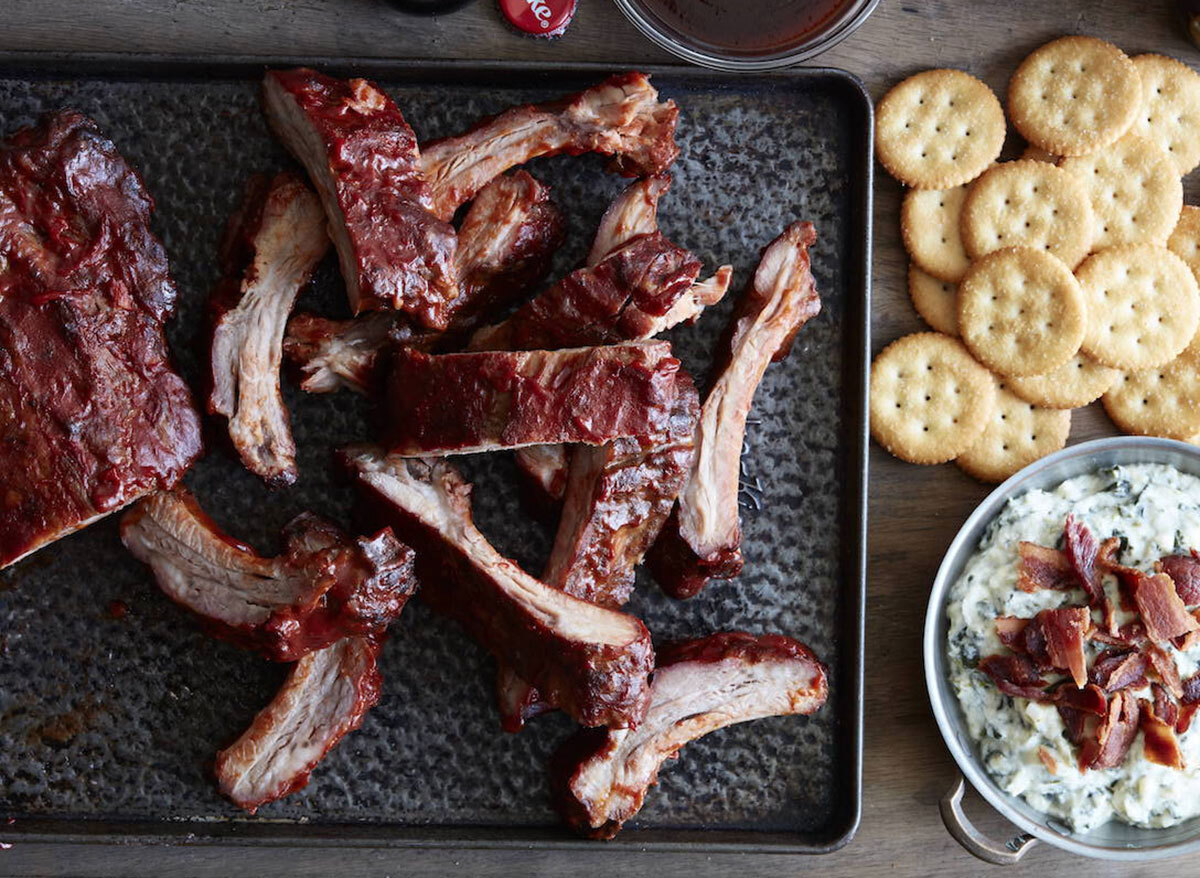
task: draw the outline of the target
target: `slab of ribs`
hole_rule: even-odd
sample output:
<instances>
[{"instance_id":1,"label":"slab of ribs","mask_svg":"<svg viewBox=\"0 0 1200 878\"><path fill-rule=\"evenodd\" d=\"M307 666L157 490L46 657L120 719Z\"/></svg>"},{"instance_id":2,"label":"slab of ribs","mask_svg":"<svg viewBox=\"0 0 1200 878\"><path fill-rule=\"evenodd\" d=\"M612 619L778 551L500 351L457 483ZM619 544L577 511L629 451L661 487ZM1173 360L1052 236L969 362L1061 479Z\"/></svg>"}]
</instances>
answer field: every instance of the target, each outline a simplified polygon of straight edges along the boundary
<instances>
[{"instance_id":1,"label":"slab of ribs","mask_svg":"<svg viewBox=\"0 0 1200 878\"><path fill-rule=\"evenodd\" d=\"M0 473L0 568L153 492L174 485L201 451L199 420L188 389L170 365L163 326L173 311L176 293L163 247L149 227L153 202L140 178L90 119L70 111L51 114L0 144L0 437Z\"/></svg>"},{"instance_id":2,"label":"slab of ribs","mask_svg":"<svg viewBox=\"0 0 1200 878\"><path fill-rule=\"evenodd\" d=\"M828 695L825 670L805 646L785 636L722 633L655 649L645 623L623 610L645 557L666 592L686 598L712 577L733 577L742 567L737 498L744 425L757 385L820 306L808 264L813 226L797 222L767 247L731 322L704 399L660 333L700 318L730 287L729 265L702 280L700 259L658 229L658 205L670 187L678 109L638 73L622 74L560 100L508 109L455 136L421 144L397 104L375 84L301 68L265 74L262 104L270 127L307 173L254 177L227 228L211 311L209 413L221 417L242 464L275 488L297 481L296 447L280 386L283 357L295 364L306 392L354 389L378 404L378 444L351 445L338 453L378 531L358 536L309 511L285 526L280 554L268 558L223 531L179 480L200 451L200 426L186 386L170 367L163 330L176 297L162 246L148 229L152 202L141 181L91 121L71 111L52 115L0 145L0 550L0 567L129 503L119 531L126 547L205 631L273 661L293 663L284 685L238 739L216 755L219 791L249 813L303 787L317 764L381 697L380 648L413 594L455 622L497 660L501 727L514 732L536 714L557 708L582 728L559 748L550 766L554 799L569 826L591 838L609 838L636 815L665 760L708 731L763 716L813 713ZM540 579L501 554L474 524L470 485L450 461L451 456L512 450L558 528ZM579 266L538 290L565 235L566 219L545 185L518 167L539 156L609 156L609 170L635 178L609 205ZM352 315L290 314L332 242Z\"/></svg>"}]
</instances>

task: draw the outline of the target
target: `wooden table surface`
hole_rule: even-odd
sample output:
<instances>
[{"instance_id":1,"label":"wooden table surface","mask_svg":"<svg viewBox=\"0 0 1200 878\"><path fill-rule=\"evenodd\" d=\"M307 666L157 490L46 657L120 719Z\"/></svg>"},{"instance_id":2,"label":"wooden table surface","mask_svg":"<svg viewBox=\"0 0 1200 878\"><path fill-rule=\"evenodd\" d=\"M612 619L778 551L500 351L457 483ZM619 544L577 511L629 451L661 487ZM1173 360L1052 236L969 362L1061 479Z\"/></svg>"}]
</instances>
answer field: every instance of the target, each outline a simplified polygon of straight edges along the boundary
<instances>
[{"instance_id":1,"label":"wooden table surface","mask_svg":"<svg viewBox=\"0 0 1200 878\"><path fill-rule=\"evenodd\" d=\"M863 823L857 837L842 851L820 858L789 857L616 854L601 846L583 853L338 850L323 852L240 848L232 852L192 847L115 848L22 844L0 854L0 875L249 874L325 875L476 874L643 874L652 869L661 878L730 872L779 876L819 870L825 876L961 876L997 871L962 852L941 825L936 802L954 777L951 762L932 720L923 685L919 640L928 589L943 551L968 512L988 491L949 465L929 469L902 464L871 448L870 558L867 632L867 712ZM373 0L6 0L0 51L211 53L384 57L603 61L619 66L672 60L640 36L608 0L581 0L579 14L564 38L551 43L518 37L502 24L490 0L444 18L422 19L402 16ZM1109 38L1131 53L1160 50L1200 66L1200 56L1175 26L1167 0L883 0L873 17L855 34L816 62L846 68L861 77L876 98L902 76L930 66L956 66L980 76L1001 93L1015 64L1036 45L1064 33L1083 33ZM905 295L905 258L898 237L899 186L879 170L876 191L873 334L875 350L902 334L922 328ZM1072 876L1151 875L1151 870L1079 859L1042 845L1008 874ZM1071 442L1107 434L1113 429L1096 406L1076 415ZM1012 832L975 796L967 810L1000 839Z\"/></svg>"}]
</instances>

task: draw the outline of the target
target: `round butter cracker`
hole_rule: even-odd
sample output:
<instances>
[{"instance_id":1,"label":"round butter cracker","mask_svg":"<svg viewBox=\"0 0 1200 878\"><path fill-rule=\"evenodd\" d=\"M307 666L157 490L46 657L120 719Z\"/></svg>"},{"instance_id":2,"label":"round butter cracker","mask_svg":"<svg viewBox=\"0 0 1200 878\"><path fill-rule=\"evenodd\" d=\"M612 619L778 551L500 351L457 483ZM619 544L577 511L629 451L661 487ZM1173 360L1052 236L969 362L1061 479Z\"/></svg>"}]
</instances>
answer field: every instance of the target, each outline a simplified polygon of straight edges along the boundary
<instances>
[{"instance_id":1,"label":"round butter cracker","mask_svg":"<svg viewBox=\"0 0 1200 878\"><path fill-rule=\"evenodd\" d=\"M957 288L955 284L940 280L924 272L916 264L910 264L908 276L908 287L911 300L918 313L930 327L939 332L955 337L959 336L957 312Z\"/></svg>"},{"instance_id":2,"label":"round butter cracker","mask_svg":"<svg viewBox=\"0 0 1200 878\"><path fill-rule=\"evenodd\" d=\"M1153 141L1170 154L1180 175L1185 175L1200 164L1200 76L1189 66L1172 58L1161 55L1149 54L1134 57L1132 61L1141 85L1142 100L1131 131Z\"/></svg>"},{"instance_id":3,"label":"round butter cracker","mask_svg":"<svg viewBox=\"0 0 1200 878\"><path fill-rule=\"evenodd\" d=\"M1159 368L1121 374L1110 390L1103 395L1104 407L1112 421L1124 432L1136 435L1146 435L1186 440L1200 432L1200 359L1194 344L1173 361Z\"/></svg>"},{"instance_id":4,"label":"round butter cracker","mask_svg":"<svg viewBox=\"0 0 1200 878\"><path fill-rule=\"evenodd\" d=\"M1080 180L1089 196L1095 221L1093 248L1097 250L1119 244L1144 242L1164 245L1177 224L1183 204L1183 188L1173 159L1154 142L1135 134L1127 134L1115 143L1090 155L1063 159L1060 167Z\"/></svg>"},{"instance_id":5,"label":"round butter cracker","mask_svg":"<svg viewBox=\"0 0 1200 878\"><path fill-rule=\"evenodd\" d=\"M959 70L935 69L918 73L895 86L878 102L875 113L876 153L883 166L900 182L915 188L944 189L960 185L974 179L999 156L1006 131L1004 115L998 99L983 82Z\"/></svg>"},{"instance_id":6,"label":"round butter cracker","mask_svg":"<svg viewBox=\"0 0 1200 878\"><path fill-rule=\"evenodd\" d=\"M1100 363L1126 371L1138 371L1163 366L1181 353L1195 335L1200 321L1200 290L1192 273L1181 259L1165 247L1149 244L1127 244L1100 250L1087 259L1076 271L1087 304L1089 319L1082 350Z\"/></svg>"},{"instance_id":7,"label":"round butter cracker","mask_svg":"<svg viewBox=\"0 0 1200 878\"><path fill-rule=\"evenodd\" d=\"M1100 364L1080 352L1065 365L1048 373L1037 375L1007 377L1004 382L1012 392L1031 403L1044 408L1071 409L1085 406L1100 398L1114 383L1120 375L1119 371Z\"/></svg>"},{"instance_id":8,"label":"round butter cracker","mask_svg":"<svg viewBox=\"0 0 1200 878\"><path fill-rule=\"evenodd\" d=\"M997 165L986 172L970 187L962 208L961 233L966 252L974 259L1006 247L1027 246L1047 251L1073 269L1091 250L1093 235L1093 213L1086 189L1075 176L1053 165L1029 160L1018 160Z\"/></svg>"},{"instance_id":9,"label":"round butter cracker","mask_svg":"<svg viewBox=\"0 0 1200 878\"><path fill-rule=\"evenodd\" d=\"M1066 364L1079 351L1088 323L1084 299L1078 283L1068 267L1049 253L1029 247L1013 247L997 251L972 264L958 289L958 327L964 343L980 362L1003 375L1036 375L1052 371Z\"/></svg>"},{"instance_id":10,"label":"round butter cracker","mask_svg":"<svg viewBox=\"0 0 1200 878\"><path fill-rule=\"evenodd\" d=\"M1200 207L1185 205L1181 211L1179 219L1167 243L1167 247L1184 261L1200 280Z\"/></svg>"},{"instance_id":11,"label":"round butter cracker","mask_svg":"<svg viewBox=\"0 0 1200 878\"><path fill-rule=\"evenodd\" d=\"M968 450L956 458L956 464L967 473L983 482L996 483L1003 481L1034 461L1065 447L1070 432L1071 410L1041 408L1027 402L1014 394L1002 383L998 389L995 408L982 435Z\"/></svg>"},{"instance_id":12,"label":"round butter cracker","mask_svg":"<svg viewBox=\"0 0 1200 878\"><path fill-rule=\"evenodd\" d=\"M904 198L901 209L901 228L903 243L912 260L928 274L941 280L957 283L965 272L970 261L964 248L960 234L960 214L967 192L967 186L960 186L949 189L941 190L911 189Z\"/></svg>"},{"instance_id":13,"label":"round butter cracker","mask_svg":"<svg viewBox=\"0 0 1200 878\"><path fill-rule=\"evenodd\" d=\"M1012 123L1028 142L1056 155L1071 156L1088 154L1116 141L1131 127L1142 103L1141 84L1133 63L1118 47L1099 39L1083 36L1070 36L1055 40L1038 48L1021 63L1009 83L1007 106Z\"/></svg>"},{"instance_id":14,"label":"round butter cracker","mask_svg":"<svg viewBox=\"0 0 1200 878\"><path fill-rule=\"evenodd\" d=\"M960 342L943 334L928 332L906 336L892 343L876 357L871 369L870 388L871 432L878 443L895 456L912 463L935 464L951 460L972 445L985 429L995 403L996 393L995 381L988 370L975 361Z\"/></svg>"}]
</instances>

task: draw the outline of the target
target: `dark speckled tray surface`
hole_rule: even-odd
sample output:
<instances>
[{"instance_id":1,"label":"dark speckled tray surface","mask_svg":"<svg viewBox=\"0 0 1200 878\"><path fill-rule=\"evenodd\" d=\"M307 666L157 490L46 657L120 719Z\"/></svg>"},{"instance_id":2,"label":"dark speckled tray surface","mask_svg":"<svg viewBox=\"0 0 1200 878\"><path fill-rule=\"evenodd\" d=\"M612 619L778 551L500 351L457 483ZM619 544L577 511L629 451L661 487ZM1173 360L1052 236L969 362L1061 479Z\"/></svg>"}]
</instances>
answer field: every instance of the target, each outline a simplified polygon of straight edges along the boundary
<instances>
[{"instance_id":1,"label":"dark speckled tray surface","mask_svg":"<svg viewBox=\"0 0 1200 878\"><path fill-rule=\"evenodd\" d=\"M205 636L121 547L114 516L0 574L0 840L173 841L304 844L583 845L560 828L547 800L546 757L572 728L561 714L543 717L518 736L500 732L493 701L494 662L452 624L413 601L395 626L381 659L383 700L315 771L308 788L247 818L218 795L210 772L214 753L238 735L279 686L286 670ZM696 636L720 629L785 632L810 644L831 669L831 701L813 718L777 718L731 727L692 744L665 770L638 817L612 845L665 849L826 851L844 844L856 829L860 807L865 429L870 193L870 104L857 81L839 71L803 70L768 77L738 78L665 67L653 76L662 93L679 101L681 156L660 212L663 231L713 266L730 261L739 291L766 243L794 218L812 219L819 232L813 265L825 309L801 333L789 358L770 369L756 397L744 455L744 574L684 603L667 599L645 575L628 609L645 619L657 640ZM286 168L291 162L267 132L256 98L261 61L52 61L30 66L12 60L0 73L0 132L13 132L45 110L74 106L95 118L147 181L179 290L179 308L168 329L176 361L195 390L202 387L205 299L217 275L215 251L225 221L250 173ZM352 524L355 494L333 468L329 449L370 435L367 405L352 394L309 396L284 383L299 448L300 480L274 493L241 468L209 423L207 455L186 478L202 504L234 535L274 553L280 526L306 508ZM365 67L331 61L324 69L371 74L393 95L422 139L448 134L509 105L574 90L605 75L603 68L541 69L517 66L402 65ZM521 512L510 458L488 455L462 460L475 489L477 520L499 547L531 570L540 570L553 535ZM601 212L625 181L603 174L601 159L542 159L529 166L568 211L570 235L555 264L556 277L582 257ZM732 298L671 337L684 364L703 377ZM329 258L299 306L338 315L346 308L336 267Z\"/></svg>"}]
</instances>

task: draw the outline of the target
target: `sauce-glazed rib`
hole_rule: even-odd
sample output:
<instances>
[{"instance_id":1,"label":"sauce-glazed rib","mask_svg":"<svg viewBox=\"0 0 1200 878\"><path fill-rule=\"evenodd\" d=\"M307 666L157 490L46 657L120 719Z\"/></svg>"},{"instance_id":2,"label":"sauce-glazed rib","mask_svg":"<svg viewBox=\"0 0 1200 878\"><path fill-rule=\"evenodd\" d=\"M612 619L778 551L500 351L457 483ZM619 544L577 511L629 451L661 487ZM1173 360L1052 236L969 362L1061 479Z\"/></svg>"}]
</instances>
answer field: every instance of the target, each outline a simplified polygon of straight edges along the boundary
<instances>
[{"instance_id":1,"label":"sauce-glazed rib","mask_svg":"<svg viewBox=\"0 0 1200 878\"><path fill-rule=\"evenodd\" d=\"M0 507L0 568L151 493L174 485L201 451L200 423L187 386L171 367L162 326L173 310L176 292L164 249L149 227L153 203L140 178L90 119L70 111L47 115L35 126L19 132L0 145L0 437L0 469L4 482Z\"/></svg>"},{"instance_id":2,"label":"sauce-glazed rib","mask_svg":"<svg viewBox=\"0 0 1200 878\"><path fill-rule=\"evenodd\" d=\"M669 167L680 152L673 139L679 111L673 101L659 102L657 93L644 74L634 72L617 75L576 95L545 104L516 107L481 122L463 134L423 145L420 165L433 191L434 213L445 220L451 218L460 205L471 199L484 185L508 169L541 156L594 152L614 156L609 168L629 177L659 173Z\"/></svg>"},{"instance_id":3,"label":"sauce-glazed rib","mask_svg":"<svg viewBox=\"0 0 1200 878\"><path fill-rule=\"evenodd\" d=\"M121 539L134 556L150 566L160 587L168 596L198 616L210 632L278 661L291 661L349 635L382 634L416 590L412 551L385 529L373 537L352 539L333 525L307 512L295 518L284 531L285 552L268 559L222 532L186 490L180 487L145 499L126 514L121 525Z\"/></svg>"},{"instance_id":4,"label":"sauce-glazed rib","mask_svg":"<svg viewBox=\"0 0 1200 878\"><path fill-rule=\"evenodd\" d=\"M360 726L367 711L379 701L381 678L376 665L383 637L354 636L343 638L322 649L306 654L292 669L282 688L235 743L218 753L214 769L220 791L235 804L253 814L259 807L304 788L314 767L347 734Z\"/></svg>"},{"instance_id":5,"label":"sauce-glazed rib","mask_svg":"<svg viewBox=\"0 0 1200 878\"><path fill-rule=\"evenodd\" d=\"M485 352L433 355L403 348L396 352L385 395L389 449L404 456L419 456L470 453L537 444L572 442L598 445L615 438L634 436L654 441L667 435L679 364L666 342L637 342L621 345L551 351Z\"/></svg>"},{"instance_id":6,"label":"sauce-glazed rib","mask_svg":"<svg viewBox=\"0 0 1200 878\"><path fill-rule=\"evenodd\" d=\"M459 288L454 267L456 237L453 226L432 214L432 193L422 174L417 140L398 108L377 86L363 79L339 80L306 68L267 72L263 85L264 108L271 128L307 171L321 197L338 254L351 305L355 312L394 308L405 312L422 326L445 329Z\"/></svg>"},{"instance_id":7,"label":"sauce-glazed rib","mask_svg":"<svg viewBox=\"0 0 1200 878\"><path fill-rule=\"evenodd\" d=\"M805 645L782 635L753 635L732 631L661 648L651 688L651 705L644 722L635 729L584 729L564 743L551 760L551 783L555 802L570 827L591 838L612 838L640 809L663 764L688 743L725 726L769 716L813 713L825 703L828 689L825 670Z\"/></svg>"},{"instance_id":8,"label":"sauce-glazed rib","mask_svg":"<svg viewBox=\"0 0 1200 878\"><path fill-rule=\"evenodd\" d=\"M231 219L222 250L225 275L212 296L215 321L211 349L212 388L208 403L209 411L227 418L230 437L246 467L274 486L292 484L297 476L294 441L279 385L282 344L286 323L295 300L329 247L325 216L317 196L298 178L285 172L268 181L263 177L251 181L241 208Z\"/></svg>"},{"instance_id":9,"label":"sauce-glazed rib","mask_svg":"<svg viewBox=\"0 0 1200 878\"><path fill-rule=\"evenodd\" d=\"M624 727L639 724L647 707L647 678L654 661L649 632L637 618L574 598L531 577L498 553L474 525L470 505L470 487L445 459L417 459L385 456L379 448L359 447L345 451L346 460L374 511L417 549L417 569L423 583L422 598L434 609L458 621L473 638L582 725Z\"/></svg>"},{"instance_id":10,"label":"sauce-glazed rib","mask_svg":"<svg viewBox=\"0 0 1200 878\"><path fill-rule=\"evenodd\" d=\"M811 272L808 248L817 240L811 223L796 222L765 248L753 281L735 313L714 370L716 378L704 402L697 431L695 461L676 510L650 555L651 570L666 592L681 599L695 595L711 577L732 578L742 570L741 534L737 499L745 424L755 393L768 365L785 357L798 330L821 309Z\"/></svg>"}]
</instances>

